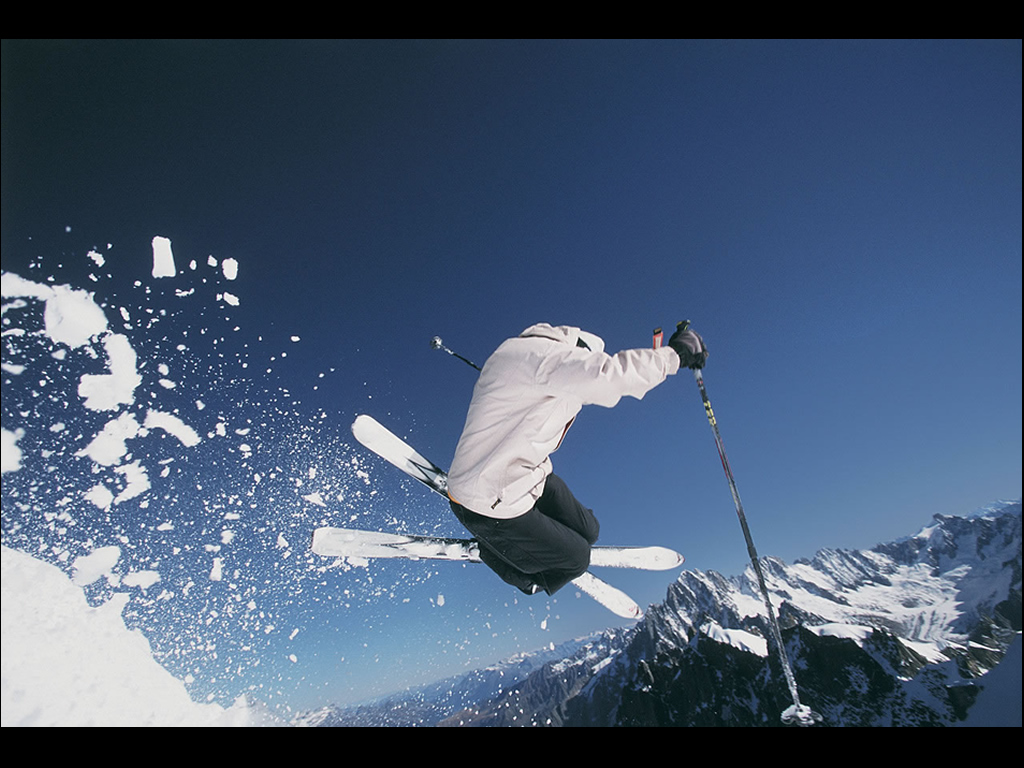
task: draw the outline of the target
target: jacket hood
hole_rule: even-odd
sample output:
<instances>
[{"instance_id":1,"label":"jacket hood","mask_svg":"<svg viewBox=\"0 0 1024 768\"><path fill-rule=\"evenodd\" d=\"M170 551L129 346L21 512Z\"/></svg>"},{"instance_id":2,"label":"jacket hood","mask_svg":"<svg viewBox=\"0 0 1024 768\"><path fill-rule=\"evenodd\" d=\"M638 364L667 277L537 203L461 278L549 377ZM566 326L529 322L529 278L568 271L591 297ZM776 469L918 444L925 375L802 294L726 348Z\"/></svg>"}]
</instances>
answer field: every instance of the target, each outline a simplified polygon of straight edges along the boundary
<instances>
[{"instance_id":1,"label":"jacket hood","mask_svg":"<svg viewBox=\"0 0 1024 768\"><path fill-rule=\"evenodd\" d=\"M599 336L572 326L553 326L547 323L538 323L526 329L520 334L520 338L531 337L545 338L575 347L581 339L592 352L604 352L604 342Z\"/></svg>"}]
</instances>

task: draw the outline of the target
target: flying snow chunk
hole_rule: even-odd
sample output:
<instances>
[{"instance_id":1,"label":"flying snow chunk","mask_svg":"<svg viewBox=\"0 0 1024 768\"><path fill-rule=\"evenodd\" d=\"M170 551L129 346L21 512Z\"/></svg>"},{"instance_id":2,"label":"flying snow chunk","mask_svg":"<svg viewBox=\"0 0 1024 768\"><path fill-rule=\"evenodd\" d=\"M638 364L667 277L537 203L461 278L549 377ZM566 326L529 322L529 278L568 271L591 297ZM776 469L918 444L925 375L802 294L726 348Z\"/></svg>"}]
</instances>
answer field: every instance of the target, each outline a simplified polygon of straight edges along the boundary
<instances>
[{"instance_id":1,"label":"flying snow chunk","mask_svg":"<svg viewBox=\"0 0 1024 768\"><path fill-rule=\"evenodd\" d=\"M55 342L74 348L88 344L93 337L107 331L107 322L104 312L93 300L92 295L83 290L74 289L67 285L52 287L27 280L13 273L4 273L0 277L0 294L5 298L32 298L45 302L44 321L46 334Z\"/></svg>"},{"instance_id":2,"label":"flying snow chunk","mask_svg":"<svg viewBox=\"0 0 1024 768\"><path fill-rule=\"evenodd\" d=\"M94 486L84 494L84 498L94 504L98 509L108 510L114 501L114 496L112 492L101 483Z\"/></svg>"},{"instance_id":3,"label":"flying snow chunk","mask_svg":"<svg viewBox=\"0 0 1024 768\"><path fill-rule=\"evenodd\" d=\"M67 285L50 287L20 277L12 273L4 273L0 279L0 291L4 298L34 298L45 302L44 321L46 334L55 342L75 348L88 344L92 338L101 334L107 330L107 321L104 312L94 301L91 294L83 290L73 289Z\"/></svg>"},{"instance_id":4,"label":"flying snow chunk","mask_svg":"<svg viewBox=\"0 0 1024 768\"><path fill-rule=\"evenodd\" d=\"M118 561L121 553L118 546L108 546L96 549L91 554L79 557L74 561L73 566L75 572L72 581L79 586L85 586L93 583L103 576L111 571Z\"/></svg>"},{"instance_id":5,"label":"flying snow chunk","mask_svg":"<svg viewBox=\"0 0 1024 768\"><path fill-rule=\"evenodd\" d=\"M85 401L85 408L96 411L108 411L115 410L121 405L131 405L134 401L134 391L141 383L141 377L136 370L137 355L126 336L119 334L112 334L104 337L104 347L108 357L109 374L82 374L77 394Z\"/></svg>"},{"instance_id":6,"label":"flying snow chunk","mask_svg":"<svg viewBox=\"0 0 1024 768\"><path fill-rule=\"evenodd\" d=\"M114 471L124 476L126 482L126 486L113 501L115 505L136 497L146 492L151 486L147 472L137 459L130 464L116 467Z\"/></svg>"},{"instance_id":7,"label":"flying snow chunk","mask_svg":"<svg viewBox=\"0 0 1024 768\"><path fill-rule=\"evenodd\" d=\"M45 301L53 296L53 291L51 287L22 278L15 273L5 272L0 275L0 294L4 298L33 298Z\"/></svg>"},{"instance_id":8,"label":"flying snow chunk","mask_svg":"<svg viewBox=\"0 0 1024 768\"><path fill-rule=\"evenodd\" d=\"M238 268L238 261L232 258L228 258L223 260L221 264L224 277L228 280L234 280L237 278Z\"/></svg>"},{"instance_id":9,"label":"flying snow chunk","mask_svg":"<svg viewBox=\"0 0 1024 768\"><path fill-rule=\"evenodd\" d=\"M139 425L134 416L126 412L115 419L109 421L85 448L76 452L76 456L87 456L99 465L112 466L119 464L121 459L127 452L126 441L138 435Z\"/></svg>"},{"instance_id":10,"label":"flying snow chunk","mask_svg":"<svg viewBox=\"0 0 1024 768\"><path fill-rule=\"evenodd\" d=\"M90 339L105 332L108 326L106 317L103 311L86 291L73 289L68 286L55 286L53 297L47 299L44 315L46 333L54 342L63 343L72 348L76 348L89 343Z\"/></svg>"},{"instance_id":11,"label":"flying snow chunk","mask_svg":"<svg viewBox=\"0 0 1024 768\"><path fill-rule=\"evenodd\" d=\"M101 267L105 264L105 259L102 255L94 250L90 250L87 255L90 258L94 261L97 266Z\"/></svg>"},{"instance_id":12,"label":"flying snow chunk","mask_svg":"<svg viewBox=\"0 0 1024 768\"><path fill-rule=\"evenodd\" d=\"M238 297L228 292L222 294L218 294L218 297L226 303L233 306L238 306L240 302Z\"/></svg>"},{"instance_id":13,"label":"flying snow chunk","mask_svg":"<svg viewBox=\"0 0 1024 768\"><path fill-rule=\"evenodd\" d=\"M180 418L168 413L148 409L144 424L147 429L159 428L178 438L185 447L192 447L198 444L201 439L194 429L183 422Z\"/></svg>"},{"instance_id":14,"label":"flying snow chunk","mask_svg":"<svg viewBox=\"0 0 1024 768\"><path fill-rule=\"evenodd\" d=\"M122 583L128 586L140 587L145 590L161 580L158 572L150 570L144 570L131 573L124 577Z\"/></svg>"},{"instance_id":15,"label":"flying snow chunk","mask_svg":"<svg viewBox=\"0 0 1024 768\"><path fill-rule=\"evenodd\" d=\"M25 434L21 428L13 432L6 429L2 429L2 444L0 444L0 474L17 471L21 468L21 463L22 451L16 444L18 440Z\"/></svg>"},{"instance_id":16,"label":"flying snow chunk","mask_svg":"<svg viewBox=\"0 0 1024 768\"><path fill-rule=\"evenodd\" d=\"M176 271L171 245L171 241L167 237L155 236L152 241L153 255L153 264L152 275L155 278L168 277L175 277Z\"/></svg>"}]
</instances>

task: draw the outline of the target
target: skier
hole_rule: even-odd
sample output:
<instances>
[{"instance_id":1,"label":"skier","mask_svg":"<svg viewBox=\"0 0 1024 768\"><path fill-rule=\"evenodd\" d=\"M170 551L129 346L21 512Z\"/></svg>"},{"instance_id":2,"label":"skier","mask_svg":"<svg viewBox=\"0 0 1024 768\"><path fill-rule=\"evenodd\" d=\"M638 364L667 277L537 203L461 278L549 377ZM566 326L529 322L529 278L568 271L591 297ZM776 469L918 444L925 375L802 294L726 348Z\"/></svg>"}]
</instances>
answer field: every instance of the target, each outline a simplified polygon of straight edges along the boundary
<instances>
[{"instance_id":1,"label":"skier","mask_svg":"<svg viewBox=\"0 0 1024 768\"><path fill-rule=\"evenodd\" d=\"M540 323L501 344L484 365L474 389L465 424L448 477L449 500L454 514L479 542L481 560L507 582L530 595L543 590L549 595L588 570L591 547L598 538L599 524L592 511L581 504L553 471L550 456L558 447L582 406L590 403L613 408L624 394L639 399L681 367L702 368L709 354L699 334L681 326L664 348L624 350L614 355L605 354L602 339L578 328Z\"/></svg>"}]
</instances>

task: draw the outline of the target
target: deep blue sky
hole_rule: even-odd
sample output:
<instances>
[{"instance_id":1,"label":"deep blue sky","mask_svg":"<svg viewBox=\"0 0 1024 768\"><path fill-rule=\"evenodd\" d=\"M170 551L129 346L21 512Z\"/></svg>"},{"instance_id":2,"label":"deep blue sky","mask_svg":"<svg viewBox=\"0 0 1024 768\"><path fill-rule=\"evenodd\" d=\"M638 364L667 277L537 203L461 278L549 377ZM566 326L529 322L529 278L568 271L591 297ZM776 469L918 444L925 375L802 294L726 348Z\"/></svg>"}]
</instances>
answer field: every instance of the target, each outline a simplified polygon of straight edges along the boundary
<instances>
[{"instance_id":1,"label":"deep blue sky","mask_svg":"<svg viewBox=\"0 0 1024 768\"><path fill-rule=\"evenodd\" d=\"M433 334L480 364L500 341L537 321L580 325L604 337L610 350L649 345L651 328L689 317L712 349L706 380L759 551L791 561L823 547L864 547L915 531L935 513L960 514L1021 491L1021 42L968 42L8 42L2 46L2 269L25 274L32 259L66 260L58 281L81 281L86 250L110 243L109 272L125 280L148 276L149 243L155 234L170 237L179 260L236 257L242 269L232 289L243 301L231 319L246 337L288 351L287 363L245 369L254 387L290 396L298 423L316 416L344 444L354 415L370 412L442 465L452 457L473 382L472 370L428 347ZM601 519L604 543L660 543L683 551L690 567L741 572L747 555L696 388L686 373L637 401L584 412L555 458L556 469ZM613 618L566 593L525 607L498 581L438 566L425 586L415 565L386 566L384 583L411 581L409 602L355 612L329 634L310 617L310 667L284 665L282 689L322 673L330 647L349 648L322 696L355 699L365 687L367 653L376 679L397 683L599 628ZM439 501L371 461L380 526L411 515L454 534L459 527ZM611 573L643 603L662 599L669 577ZM425 599L417 590L446 594L445 606L415 613Z\"/></svg>"}]
</instances>

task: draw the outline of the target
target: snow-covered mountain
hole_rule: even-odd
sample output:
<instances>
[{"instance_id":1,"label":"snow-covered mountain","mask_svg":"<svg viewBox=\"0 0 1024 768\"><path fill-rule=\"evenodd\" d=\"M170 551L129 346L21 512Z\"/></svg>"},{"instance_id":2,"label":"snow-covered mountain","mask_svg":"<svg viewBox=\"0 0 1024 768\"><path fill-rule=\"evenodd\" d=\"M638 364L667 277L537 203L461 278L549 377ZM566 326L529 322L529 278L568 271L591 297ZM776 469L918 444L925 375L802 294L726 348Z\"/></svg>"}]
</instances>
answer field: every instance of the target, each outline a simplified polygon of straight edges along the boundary
<instances>
[{"instance_id":1,"label":"snow-covered mountain","mask_svg":"<svg viewBox=\"0 0 1024 768\"><path fill-rule=\"evenodd\" d=\"M518 654L504 661L460 675L351 707L328 706L302 714L293 721L296 726L432 726L455 713L493 698L550 664L575 655L581 648L607 641L603 634L593 639L577 639L536 651Z\"/></svg>"},{"instance_id":2,"label":"snow-covered mountain","mask_svg":"<svg viewBox=\"0 0 1024 768\"><path fill-rule=\"evenodd\" d=\"M803 701L823 716L825 725L950 725L965 722L976 700L985 700L968 724L1020 724L1021 504L1015 501L970 517L938 516L917 535L862 551L828 550L791 565L770 557L763 560L767 580ZM440 725L778 725L781 712L792 703L774 654L768 655L764 611L751 568L742 577L728 578L714 572L685 571L669 589L665 602L652 607L637 626L590 639L569 656L547 663L521 680L440 721ZM987 677L1012 646L1015 650L997 676ZM985 689L1011 691L1005 701L995 703ZM384 711L376 710L378 724L391 724Z\"/></svg>"}]
</instances>

